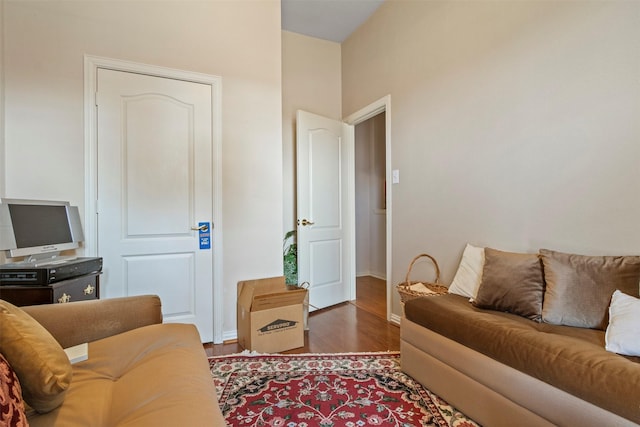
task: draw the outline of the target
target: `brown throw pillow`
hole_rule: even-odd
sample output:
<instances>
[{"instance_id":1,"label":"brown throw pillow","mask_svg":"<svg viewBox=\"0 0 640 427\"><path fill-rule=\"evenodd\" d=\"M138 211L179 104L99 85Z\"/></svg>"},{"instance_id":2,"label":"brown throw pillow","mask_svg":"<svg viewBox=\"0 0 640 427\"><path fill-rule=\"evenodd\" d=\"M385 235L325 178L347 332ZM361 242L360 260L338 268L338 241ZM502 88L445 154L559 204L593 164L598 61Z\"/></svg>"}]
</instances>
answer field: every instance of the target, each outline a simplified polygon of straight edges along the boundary
<instances>
[{"instance_id":1,"label":"brown throw pillow","mask_svg":"<svg viewBox=\"0 0 640 427\"><path fill-rule=\"evenodd\" d=\"M60 345L47 330L34 319L22 310L5 301L0 300L0 350L15 371L22 387L24 400L34 409L41 413L48 412L61 405L72 378L72 369L68 357Z\"/></svg>"},{"instance_id":2,"label":"brown throw pillow","mask_svg":"<svg viewBox=\"0 0 640 427\"><path fill-rule=\"evenodd\" d=\"M1 353L0 355L0 424L13 427L23 427L28 426L20 384L14 371Z\"/></svg>"},{"instance_id":3,"label":"brown throw pillow","mask_svg":"<svg viewBox=\"0 0 640 427\"><path fill-rule=\"evenodd\" d=\"M552 324L605 330L608 322L607 312L613 292L617 289L636 298L639 293L640 271L640 256L590 256L570 254L541 249L540 252L542 259L546 284L542 317L544 322Z\"/></svg>"},{"instance_id":4,"label":"brown throw pillow","mask_svg":"<svg viewBox=\"0 0 640 427\"><path fill-rule=\"evenodd\" d=\"M541 320L542 304L544 289L544 282L541 263L538 254L526 254L505 252L485 247L485 260L482 279L477 295L473 302L476 307L508 312L522 316L538 322Z\"/></svg>"}]
</instances>

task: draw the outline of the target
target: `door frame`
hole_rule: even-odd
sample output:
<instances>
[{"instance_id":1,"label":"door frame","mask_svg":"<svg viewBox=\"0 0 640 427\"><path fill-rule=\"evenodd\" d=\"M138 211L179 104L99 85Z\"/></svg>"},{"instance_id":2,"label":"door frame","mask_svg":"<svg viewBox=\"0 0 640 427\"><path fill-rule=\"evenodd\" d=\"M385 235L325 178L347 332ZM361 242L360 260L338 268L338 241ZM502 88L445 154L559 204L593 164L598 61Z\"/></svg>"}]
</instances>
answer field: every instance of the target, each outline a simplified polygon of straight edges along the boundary
<instances>
[{"instance_id":1,"label":"door frame","mask_svg":"<svg viewBox=\"0 0 640 427\"><path fill-rule=\"evenodd\" d=\"M221 77L199 73L140 63L84 54L84 108L85 194L84 231L85 237L84 248L86 256L97 256L98 238L98 231L96 217L98 211L97 190L98 177L97 170L97 113L96 108L97 70L100 68L205 84L211 87L212 101L212 159L213 217L215 224L211 231L213 258L213 331L214 343L223 343L223 310L222 267L222 205L221 112Z\"/></svg>"},{"instance_id":2,"label":"door frame","mask_svg":"<svg viewBox=\"0 0 640 427\"><path fill-rule=\"evenodd\" d=\"M391 144L391 96L387 95L351 114L344 119L345 123L355 126L385 111L385 175L387 184L386 191L386 278L387 320L393 323L400 324L400 316L396 314L392 313L392 304L393 300L392 295L393 285L392 278L393 276L392 267L392 180ZM351 292L352 298L355 298L355 276L352 281L352 288ZM355 243L355 228L354 226L352 239Z\"/></svg>"}]
</instances>

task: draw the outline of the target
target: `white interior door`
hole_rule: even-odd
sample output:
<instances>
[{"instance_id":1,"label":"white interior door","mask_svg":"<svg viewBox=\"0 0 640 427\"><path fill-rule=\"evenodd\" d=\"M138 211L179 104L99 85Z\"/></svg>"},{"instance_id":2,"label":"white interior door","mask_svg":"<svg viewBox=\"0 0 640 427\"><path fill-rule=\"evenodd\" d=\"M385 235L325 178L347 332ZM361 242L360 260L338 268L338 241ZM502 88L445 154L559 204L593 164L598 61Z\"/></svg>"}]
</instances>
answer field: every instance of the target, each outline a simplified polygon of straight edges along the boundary
<instances>
[{"instance_id":1,"label":"white interior door","mask_svg":"<svg viewBox=\"0 0 640 427\"><path fill-rule=\"evenodd\" d=\"M97 69L97 203L98 255L104 259L104 271L101 281L101 295L107 298L145 294L157 294L161 297L164 322L195 323L204 342L213 341L213 252L210 245L211 229L206 231L194 230L201 222L213 227L212 160L212 93L209 85L127 72Z\"/></svg>"},{"instance_id":2,"label":"white interior door","mask_svg":"<svg viewBox=\"0 0 640 427\"><path fill-rule=\"evenodd\" d=\"M298 279L300 283L310 282L310 303L313 307L322 308L352 299L351 291L355 277L353 218L354 188L353 173L354 127L341 122L303 111L297 111L297 207Z\"/></svg>"}]
</instances>

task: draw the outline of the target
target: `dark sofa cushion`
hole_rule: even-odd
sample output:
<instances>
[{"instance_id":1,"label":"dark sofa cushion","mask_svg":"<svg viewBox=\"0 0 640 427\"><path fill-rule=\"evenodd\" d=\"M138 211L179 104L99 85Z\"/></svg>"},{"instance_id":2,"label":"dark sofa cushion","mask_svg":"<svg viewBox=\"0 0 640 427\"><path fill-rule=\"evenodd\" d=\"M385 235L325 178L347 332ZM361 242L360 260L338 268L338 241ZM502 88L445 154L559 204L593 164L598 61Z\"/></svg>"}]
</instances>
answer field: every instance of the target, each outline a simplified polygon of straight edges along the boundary
<instances>
[{"instance_id":1,"label":"dark sofa cushion","mask_svg":"<svg viewBox=\"0 0 640 427\"><path fill-rule=\"evenodd\" d=\"M485 260L481 283L473 303L476 307L513 313L538 322L541 320L544 289L544 282L541 262L537 254L526 254L506 252L485 247Z\"/></svg>"},{"instance_id":2,"label":"dark sofa cushion","mask_svg":"<svg viewBox=\"0 0 640 427\"><path fill-rule=\"evenodd\" d=\"M542 314L543 321L552 324L588 328L606 329L608 321L607 313L613 292L617 289L636 298L639 292L640 270L640 256L590 256L570 254L540 249L546 284Z\"/></svg>"}]
</instances>

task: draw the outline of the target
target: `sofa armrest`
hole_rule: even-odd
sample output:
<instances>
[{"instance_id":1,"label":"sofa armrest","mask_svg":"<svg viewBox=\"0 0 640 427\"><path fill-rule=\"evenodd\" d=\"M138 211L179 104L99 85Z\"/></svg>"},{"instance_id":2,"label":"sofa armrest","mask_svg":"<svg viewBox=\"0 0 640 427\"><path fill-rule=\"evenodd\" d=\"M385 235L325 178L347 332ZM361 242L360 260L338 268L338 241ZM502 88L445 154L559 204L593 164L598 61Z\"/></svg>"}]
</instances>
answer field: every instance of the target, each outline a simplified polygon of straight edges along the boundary
<instances>
[{"instance_id":1,"label":"sofa armrest","mask_svg":"<svg viewBox=\"0 0 640 427\"><path fill-rule=\"evenodd\" d=\"M64 348L96 340L148 325L162 323L161 301L159 297L154 295L145 295L110 299L83 301L64 304L51 304L21 307L26 312L47 329L60 344Z\"/></svg>"}]
</instances>

